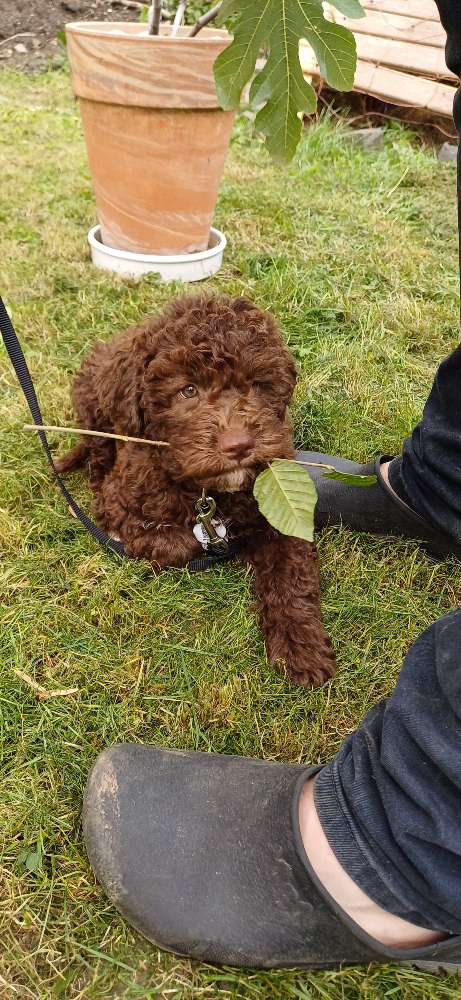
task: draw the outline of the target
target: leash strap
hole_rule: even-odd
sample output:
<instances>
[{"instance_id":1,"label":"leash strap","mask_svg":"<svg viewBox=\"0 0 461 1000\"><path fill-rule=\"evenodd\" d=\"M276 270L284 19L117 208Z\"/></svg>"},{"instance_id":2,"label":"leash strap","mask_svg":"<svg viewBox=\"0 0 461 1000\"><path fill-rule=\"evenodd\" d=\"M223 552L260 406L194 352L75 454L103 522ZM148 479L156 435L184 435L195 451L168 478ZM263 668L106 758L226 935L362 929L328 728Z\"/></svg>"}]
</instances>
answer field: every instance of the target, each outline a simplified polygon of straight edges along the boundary
<instances>
[{"instance_id":1,"label":"leash strap","mask_svg":"<svg viewBox=\"0 0 461 1000\"><path fill-rule=\"evenodd\" d=\"M35 424L43 424L43 420L32 379L20 344L11 320L3 301L0 296L0 329L6 349L27 402ZM82 511L68 490L62 478L56 468L45 431L38 431L39 436L55 479L67 503L77 518L94 538L101 544L106 545L119 555L126 555L122 544L109 536Z\"/></svg>"},{"instance_id":2,"label":"leash strap","mask_svg":"<svg viewBox=\"0 0 461 1000\"><path fill-rule=\"evenodd\" d=\"M187 565L188 570L191 572L200 572L206 570L212 566L229 560L236 556L240 550L240 544L231 541L225 554L204 553L204 555L190 561Z\"/></svg>"},{"instance_id":3,"label":"leash strap","mask_svg":"<svg viewBox=\"0 0 461 1000\"><path fill-rule=\"evenodd\" d=\"M43 424L43 419L32 379L20 344L12 322L1 297L0 298L0 331L9 357L28 405L35 424ZM64 498L78 520L83 524L86 529L100 544L105 545L121 556L127 556L122 543L112 538L83 512L67 488L55 465L47 437L46 432L39 430L38 434L54 476ZM231 544L227 553L223 555L206 554L190 561L187 566L190 572L200 572L215 564L231 559L238 552L238 546Z\"/></svg>"}]
</instances>

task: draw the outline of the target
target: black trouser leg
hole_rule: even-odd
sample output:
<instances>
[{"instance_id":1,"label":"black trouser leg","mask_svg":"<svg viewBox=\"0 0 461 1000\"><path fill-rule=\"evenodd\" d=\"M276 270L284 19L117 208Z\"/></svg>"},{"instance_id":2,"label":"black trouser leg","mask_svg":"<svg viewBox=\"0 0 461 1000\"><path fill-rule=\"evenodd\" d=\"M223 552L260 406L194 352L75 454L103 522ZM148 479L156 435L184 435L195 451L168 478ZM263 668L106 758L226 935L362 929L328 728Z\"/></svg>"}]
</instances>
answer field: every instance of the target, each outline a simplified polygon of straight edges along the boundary
<instances>
[{"instance_id":1,"label":"black trouser leg","mask_svg":"<svg viewBox=\"0 0 461 1000\"><path fill-rule=\"evenodd\" d=\"M419 638L408 653L392 696L371 710L357 730L349 736L336 756L316 777L315 798L318 814L329 843L342 866L367 895L386 910L420 926L461 934L461 610L457 610L436 622Z\"/></svg>"},{"instance_id":2,"label":"black trouser leg","mask_svg":"<svg viewBox=\"0 0 461 1000\"><path fill-rule=\"evenodd\" d=\"M392 461L389 472L390 483L397 494L430 522L461 542L461 345L440 365L424 410L422 419L404 443L401 456ZM452 71L461 77L461 0L436 0L443 26L447 32L446 61ZM461 134L461 91L457 91L454 103L454 118L457 129ZM459 152L458 157L458 226L461 235L461 169Z\"/></svg>"}]
</instances>

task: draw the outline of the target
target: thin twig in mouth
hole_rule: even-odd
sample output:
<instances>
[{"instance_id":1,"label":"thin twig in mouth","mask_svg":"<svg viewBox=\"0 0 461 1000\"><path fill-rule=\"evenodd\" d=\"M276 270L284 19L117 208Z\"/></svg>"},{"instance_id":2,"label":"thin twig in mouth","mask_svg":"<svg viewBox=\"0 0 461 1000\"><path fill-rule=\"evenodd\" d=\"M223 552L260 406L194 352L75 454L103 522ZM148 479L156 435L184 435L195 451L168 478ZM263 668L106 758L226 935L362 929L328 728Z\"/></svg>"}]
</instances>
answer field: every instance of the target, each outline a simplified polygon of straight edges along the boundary
<instances>
[{"instance_id":1,"label":"thin twig in mouth","mask_svg":"<svg viewBox=\"0 0 461 1000\"><path fill-rule=\"evenodd\" d=\"M26 424L23 429L30 431L43 431L63 433L76 433L82 435L106 438L141 444L146 444L161 447L169 447L169 443L164 441L159 441L125 435L121 435L107 432L103 432L80 428L33 424L33 425Z\"/></svg>"},{"instance_id":2,"label":"thin twig in mouth","mask_svg":"<svg viewBox=\"0 0 461 1000\"><path fill-rule=\"evenodd\" d=\"M29 431L42 431L64 433L74 433L82 435L107 438L140 444L144 444L162 447L170 447L168 442L106 432L95 431L88 429L72 427L65 427L54 425L25 424L23 429ZM218 473L217 478L251 470L252 466L241 464L233 467L225 471ZM305 465L311 467L321 468L330 471L337 471L333 465L323 463L309 462L298 459L293 460L298 464Z\"/></svg>"}]
</instances>

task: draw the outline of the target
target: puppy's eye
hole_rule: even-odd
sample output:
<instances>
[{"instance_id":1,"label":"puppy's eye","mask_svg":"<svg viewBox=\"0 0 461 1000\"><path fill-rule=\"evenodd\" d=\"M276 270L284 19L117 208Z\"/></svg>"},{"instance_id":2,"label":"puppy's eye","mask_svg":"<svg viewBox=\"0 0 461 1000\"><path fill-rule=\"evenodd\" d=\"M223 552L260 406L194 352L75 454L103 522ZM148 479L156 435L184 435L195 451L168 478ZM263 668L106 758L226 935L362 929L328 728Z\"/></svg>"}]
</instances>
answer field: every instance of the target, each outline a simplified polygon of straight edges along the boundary
<instances>
[{"instance_id":1,"label":"puppy's eye","mask_svg":"<svg viewBox=\"0 0 461 1000\"><path fill-rule=\"evenodd\" d=\"M198 391L196 386L192 384L189 384L180 391L180 395L186 398L191 398L197 395Z\"/></svg>"}]
</instances>

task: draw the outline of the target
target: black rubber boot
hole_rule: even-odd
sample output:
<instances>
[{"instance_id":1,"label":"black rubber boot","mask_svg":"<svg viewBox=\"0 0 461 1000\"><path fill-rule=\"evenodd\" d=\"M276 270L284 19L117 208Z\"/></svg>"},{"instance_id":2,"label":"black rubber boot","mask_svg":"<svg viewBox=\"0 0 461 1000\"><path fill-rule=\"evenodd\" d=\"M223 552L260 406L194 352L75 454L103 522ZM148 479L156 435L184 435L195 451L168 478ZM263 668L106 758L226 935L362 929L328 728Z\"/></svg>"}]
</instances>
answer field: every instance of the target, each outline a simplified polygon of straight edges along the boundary
<instances>
[{"instance_id":1,"label":"black rubber boot","mask_svg":"<svg viewBox=\"0 0 461 1000\"><path fill-rule=\"evenodd\" d=\"M187 957L214 963L269 968L295 967L316 968L394 960L435 971L461 972L461 937L453 937L429 947L403 951L385 948L368 936L344 913L321 886L305 854L298 823L299 799L305 780L320 770L318 766L286 765L234 756L174 751L122 743L102 752L89 775L84 802L84 835L91 865L113 903L133 926L160 947Z\"/></svg>"},{"instance_id":2,"label":"black rubber boot","mask_svg":"<svg viewBox=\"0 0 461 1000\"><path fill-rule=\"evenodd\" d=\"M305 462L321 463L331 465L340 471L358 475L376 474L378 481L376 485L363 487L349 485L337 480L326 478L322 469L306 466L307 470L316 483L318 498L315 513L316 530L320 530L328 525L343 525L356 531L382 535L395 535L419 540L429 554L441 559L451 554L461 559L461 546L449 535L433 527L396 495L382 477L380 470L381 465L390 460L391 456L380 456L377 460L363 465L335 456L320 453L303 451L298 453L297 458Z\"/></svg>"}]
</instances>

